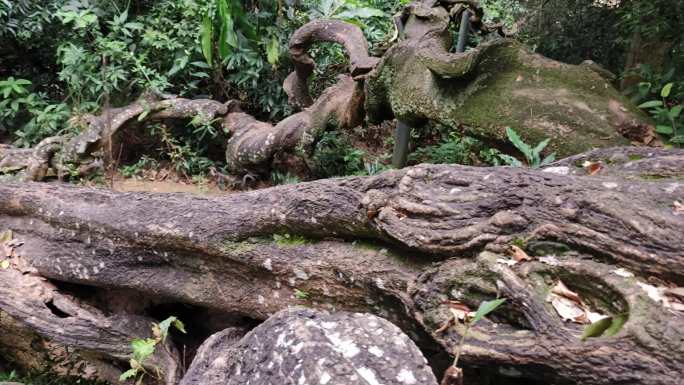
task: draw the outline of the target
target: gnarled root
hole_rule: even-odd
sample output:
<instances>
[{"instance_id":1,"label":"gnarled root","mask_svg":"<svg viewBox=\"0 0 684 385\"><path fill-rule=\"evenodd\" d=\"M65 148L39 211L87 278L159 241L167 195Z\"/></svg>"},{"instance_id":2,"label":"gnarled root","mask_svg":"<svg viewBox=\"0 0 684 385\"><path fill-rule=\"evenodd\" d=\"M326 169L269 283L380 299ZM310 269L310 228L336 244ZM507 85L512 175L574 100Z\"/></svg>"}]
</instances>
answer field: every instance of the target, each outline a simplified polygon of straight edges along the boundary
<instances>
[{"instance_id":1,"label":"gnarled root","mask_svg":"<svg viewBox=\"0 0 684 385\"><path fill-rule=\"evenodd\" d=\"M329 127L340 129L351 128L363 123L363 82L354 81L350 76L342 75L335 85L325 90L312 106L283 120L275 126L258 121L251 116L242 112L229 113L224 121L224 126L233 133L227 144L226 156L228 169L234 173L243 173L247 171L258 172L268 168L275 153L296 151L305 158L312 152L312 146Z\"/></svg>"}]
</instances>

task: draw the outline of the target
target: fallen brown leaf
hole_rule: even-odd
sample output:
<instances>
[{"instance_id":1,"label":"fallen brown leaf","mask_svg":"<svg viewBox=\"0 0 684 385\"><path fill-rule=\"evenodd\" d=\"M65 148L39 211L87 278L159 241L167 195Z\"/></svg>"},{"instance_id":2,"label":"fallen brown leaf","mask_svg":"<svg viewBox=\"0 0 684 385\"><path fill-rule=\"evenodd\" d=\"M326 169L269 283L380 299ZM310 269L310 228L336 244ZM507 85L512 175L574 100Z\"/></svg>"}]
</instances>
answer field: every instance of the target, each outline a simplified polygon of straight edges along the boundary
<instances>
[{"instance_id":1,"label":"fallen brown leaf","mask_svg":"<svg viewBox=\"0 0 684 385\"><path fill-rule=\"evenodd\" d=\"M530 261L533 260L526 252L519 247L515 245L511 245L510 249L510 253L514 260L518 262L526 261Z\"/></svg>"},{"instance_id":2,"label":"fallen brown leaf","mask_svg":"<svg viewBox=\"0 0 684 385\"><path fill-rule=\"evenodd\" d=\"M606 316L599 313L592 312L588 306L584 303L578 294L570 290L560 279L557 284L552 289L547 298L547 302L549 302L564 321L570 321L581 324L590 324Z\"/></svg>"},{"instance_id":3,"label":"fallen brown leaf","mask_svg":"<svg viewBox=\"0 0 684 385\"><path fill-rule=\"evenodd\" d=\"M587 171L588 175L595 175L601 171L603 169L603 165L599 162L586 162L584 165L585 170Z\"/></svg>"},{"instance_id":4,"label":"fallen brown leaf","mask_svg":"<svg viewBox=\"0 0 684 385\"><path fill-rule=\"evenodd\" d=\"M577 293L574 292L567 288L567 287L563 282L559 280L557 284L552 288L552 293L565 297L574 301L579 304L583 304L583 302Z\"/></svg>"},{"instance_id":5,"label":"fallen brown leaf","mask_svg":"<svg viewBox=\"0 0 684 385\"><path fill-rule=\"evenodd\" d=\"M441 385L463 385L463 370L452 365L445 372L442 380Z\"/></svg>"},{"instance_id":6,"label":"fallen brown leaf","mask_svg":"<svg viewBox=\"0 0 684 385\"><path fill-rule=\"evenodd\" d=\"M684 204L678 201L674 201L673 206L674 204L674 213L675 215L684 214Z\"/></svg>"},{"instance_id":7,"label":"fallen brown leaf","mask_svg":"<svg viewBox=\"0 0 684 385\"><path fill-rule=\"evenodd\" d=\"M468 306L460 302L451 300L447 300L449 301L443 301L442 304L446 305L450 308L455 309L462 310L469 313L471 310Z\"/></svg>"},{"instance_id":8,"label":"fallen brown leaf","mask_svg":"<svg viewBox=\"0 0 684 385\"><path fill-rule=\"evenodd\" d=\"M452 316L447 321L442 324L439 328L435 330L435 333L439 334L444 332L450 328L454 323L455 325L455 319L452 314Z\"/></svg>"}]
</instances>

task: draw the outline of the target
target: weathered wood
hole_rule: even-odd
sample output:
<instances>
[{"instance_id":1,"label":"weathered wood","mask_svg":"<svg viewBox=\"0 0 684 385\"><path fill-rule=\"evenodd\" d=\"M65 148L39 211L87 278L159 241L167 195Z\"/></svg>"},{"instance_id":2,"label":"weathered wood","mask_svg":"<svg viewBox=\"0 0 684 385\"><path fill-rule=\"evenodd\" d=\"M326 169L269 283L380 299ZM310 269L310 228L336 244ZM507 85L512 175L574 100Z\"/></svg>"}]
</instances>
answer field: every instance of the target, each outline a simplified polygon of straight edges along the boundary
<instances>
[{"instance_id":1,"label":"weathered wood","mask_svg":"<svg viewBox=\"0 0 684 385\"><path fill-rule=\"evenodd\" d=\"M31 268L23 268L24 260L14 258L15 269L0 269L0 309L52 342L62 346L74 347L86 357L91 354L95 361L119 360L126 363L132 354L131 341L135 338L151 337L152 319L133 315L107 316L100 311L59 292L56 288L44 278L34 275ZM180 377L180 360L178 352L174 346L167 342L167 349L158 349L145 365L153 374L156 367L163 371L163 383L167 385L176 384ZM92 370L105 369L106 373L91 373L91 376L112 380L111 368L99 365Z\"/></svg>"},{"instance_id":2,"label":"weathered wood","mask_svg":"<svg viewBox=\"0 0 684 385\"><path fill-rule=\"evenodd\" d=\"M401 327L423 348L438 348L426 356L453 351L463 329L457 326L440 331L451 315L443 302L454 299L475 308L480 301L502 295L510 300L491 320L478 324L467 340L461 360L468 378L476 367L487 366L494 377L515 375L542 383L612 384L617 383L676 384L684 373L682 334L684 318L650 299L640 285L656 279L684 285L684 240L681 236L684 220L673 204L683 199L684 150L654 151L616 149L601 152L598 160L611 159L600 173L592 176L574 161L562 161L545 170L426 165L364 177L325 180L212 198L177 194L121 193L56 184L0 184L0 222L25 244L17 250L29 266L42 277L94 287L131 289L156 298L264 319L287 306L299 305L376 313ZM563 322L545 300L546 292L560 278L602 314L629 314L629 321L617 336L580 342L581 327ZM496 263L513 243L523 243L530 254L555 255L557 263L528 262L511 267ZM628 279L614 273L619 266L636 275ZM4 297L23 295L8 288Z\"/></svg>"}]
</instances>

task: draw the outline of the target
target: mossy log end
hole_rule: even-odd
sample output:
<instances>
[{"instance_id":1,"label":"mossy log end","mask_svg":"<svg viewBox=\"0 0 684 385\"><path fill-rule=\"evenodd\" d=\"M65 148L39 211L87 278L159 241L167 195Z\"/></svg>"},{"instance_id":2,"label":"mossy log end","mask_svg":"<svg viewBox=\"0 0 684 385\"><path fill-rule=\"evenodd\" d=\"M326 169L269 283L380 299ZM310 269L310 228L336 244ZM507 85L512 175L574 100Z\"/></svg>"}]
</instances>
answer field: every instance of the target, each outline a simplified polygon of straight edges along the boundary
<instances>
[{"instance_id":1,"label":"mossy log end","mask_svg":"<svg viewBox=\"0 0 684 385\"><path fill-rule=\"evenodd\" d=\"M174 194L121 193L56 184L0 184L0 224L13 231L18 247L10 269L0 271L0 309L42 335L85 352L120 360L122 341L132 331L107 320L122 314L107 301L93 301L93 296L124 290L157 303L174 303L261 320L289 306L302 305L318 308L376 313L403 329L423 350L435 368L457 346L463 327L442 328L451 315L445 301L459 301L473 308L483 300L504 296L508 303L494 315L478 324L467 339L461 360L467 374L485 366L494 378L517 377L532 383L589 384L678 384L684 372L684 316L651 299L642 285L655 282L684 286L684 241L681 236L684 220L675 203L683 198L684 151L620 147L585 156L605 163L601 173L592 176L571 161L562 161L544 170L423 165L373 176L323 180L213 198ZM598 313L627 315L629 319L617 336L580 341L582 326L564 323L545 299L549 289L561 279ZM499 263L512 244L521 245L532 255L555 257L552 265L536 260L509 266ZM144 300L139 306L126 308L127 315L148 316ZM34 291L50 282L16 284L35 276L46 278L55 285ZM58 325L77 325L80 338L72 338L72 329ZM60 290L67 290L75 300L62 299ZM615 274L619 267L632 274Z\"/></svg>"}]
</instances>

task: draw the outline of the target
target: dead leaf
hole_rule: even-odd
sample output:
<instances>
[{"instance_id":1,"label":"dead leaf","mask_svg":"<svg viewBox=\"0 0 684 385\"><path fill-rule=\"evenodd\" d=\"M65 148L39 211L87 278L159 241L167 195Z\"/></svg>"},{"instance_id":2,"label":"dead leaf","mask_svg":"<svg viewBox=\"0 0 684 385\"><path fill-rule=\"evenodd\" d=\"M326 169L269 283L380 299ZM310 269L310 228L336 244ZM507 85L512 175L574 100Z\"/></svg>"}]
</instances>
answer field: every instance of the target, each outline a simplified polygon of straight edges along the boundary
<instances>
[{"instance_id":1,"label":"dead leaf","mask_svg":"<svg viewBox=\"0 0 684 385\"><path fill-rule=\"evenodd\" d=\"M678 201L674 201L673 206L674 204L674 213L675 215L684 214L684 204Z\"/></svg>"},{"instance_id":2,"label":"dead leaf","mask_svg":"<svg viewBox=\"0 0 684 385\"><path fill-rule=\"evenodd\" d=\"M443 301L442 304L447 306L451 314L448 320L435 330L435 333L441 333L447 330L450 326L454 325L458 321L464 321L472 313L467 305L457 301L447 300L449 301Z\"/></svg>"},{"instance_id":3,"label":"dead leaf","mask_svg":"<svg viewBox=\"0 0 684 385\"><path fill-rule=\"evenodd\" d=\"M624 278L631 278L636 276L631 272L623 268L619 268L611 272L614 274Z\"/></svg>"},{"instance_id":4,"label":"dead leaf","mask_svg":"<svg viewBox=\"0 0 684 385\"><path fill-rule=\"evenodd\" d=\"M498 258L496 262L499 264L506 265L510 267L516 265L518 262L512 259L508 259Z\"/></svg>"},{"instance_id":5,"label":"dead leaf","mask_svg":"<svg viewBox=\"0 0 684 385\"><path fill-rule=\"evenodd\" d=\"M0 234L0 244L2 244L9 243L13 238L13 234L12 230L7 230L1 233Z\"/></svg>"},{"instance_id":6,"label":"dead leaf","mask_svg":"<svg viewBox=\"0 0 684 385\"><path fill-rule=\"evenodd\" d=\"M560 261L554 256L552 255L550 256L540 257L539 260L540 262L553 266L558 266L560 265Z\"/></svg>"},{"instance_id":7,"label":"dead leaf","mask_svg":"<svg viewBox=\"0 0 684 385\"><path fill-rule=\"evenodd\" d=\"M547 298L547 302L550 302L551 304L564 321L571 321L580 324L591 324L607 316L594 312L584 303L578 294L570 290L560 279L557 284L552 289Z\"/></svg>"},{"instance_id":8,"label":"dead leaf","mask_svg":"<svg viewBox=\"0 0 684 385\"><path fill-rule=\"evenodd\" d=\"M524 80L524 78L520 73L516 78L516 82L520 82Z\"/></svg>"},{"instance_id":9,"label":"dead leaf","mask_svg":"<svg viewBox=\"0 0 684 385\"><path fill-rule=\"evenodd\" d=\"M552 288L552 293L565 297L578 303L579 304L583 303L581 299L578 294L574 292L567 288L567 287L563 282L559 280L557 284Z\"/></svg>"},{"instance_id":10,"label":"dead leaf","mask_svg":"<svg viewBox=\"0 0 684 385\"><path fill-rule=\"evenodd\" d=\"M459 368L452 365L445 372L442 381L439 385L463 385L463 371Z\"/></svg>"},{"instance_id":11,"label":"dead leaf","mask_svg":"<svg viewBox=\"0 0 684 385\"><path fill-rule=\"evenodd\" d=\"M657 287L641 282L637 282L637 283L646 293L654 302L658 303L663 302L663 295L662 297L661 292Z\"/></svg>"},{"instance_id":12,"label":"dead leaf","mask_svg":"<svg viewBox=\"0 0 684 385\"><path fill-rule=\"evenodd\" d=\"M455 321L454 317L451 317L437 329L435 331L436 334L442 333L448 329L451 325L455 323Z\"/></svg>"},{"instance_id":13,"label":"dead leaf","mask_svg":"<svg viewBox=\"0 0 684 385\"><path fill-rule=\"evenodd\" d=\"M602 163L600 161L598 162L585 161L583 164L583 168L586 170L587 174L592 176L597 174L604 168Z\"/></svg>"},{"instance_id":14,"label":"dead leaf","mask_svg":"<svg viewBox=\"0 0 684 385\"><path fill-rule=\"evenodd\" d=\"M589 321L589 323L594 323L598 321L607 317L607 316L602 314L590 311L587 311L586 313Z\"/></svg>"},{"instance_id":15,"label":"dead leaf","mask_svg":"<svg viewBox=\"0 0 684 385\"><path fill-rule=\"evenodd\" d=\"M511 245L510 248L510 253L513 258L516 262L530 261L533 260L526 252L519 247L515 245Z\"/></svg>"},{"instance_id":16,"label":"dead leaf","mask_svg":"<svg viewBox=\"0 0 684 385\"><path fill-rule=\"evenodd\" d=\"M442 304L447 305L449 308L454 309L462 310L466 312L471 312L471 309L466 305L460 302L451 300L446 301L442 302Z\"/></svg>"},{"instance_id":17,"label":"dead leaf","mask_svg":"<svg viewBox=\"0 0 684 385\"><path fill-rule=\"evenodd\" d=\"M556 295L552 293L550 297L552 306L564 321L570 321L582 324L588 323L588 318L584 309L576 302L568 298Z\"/></svg>"}]
</instances>

